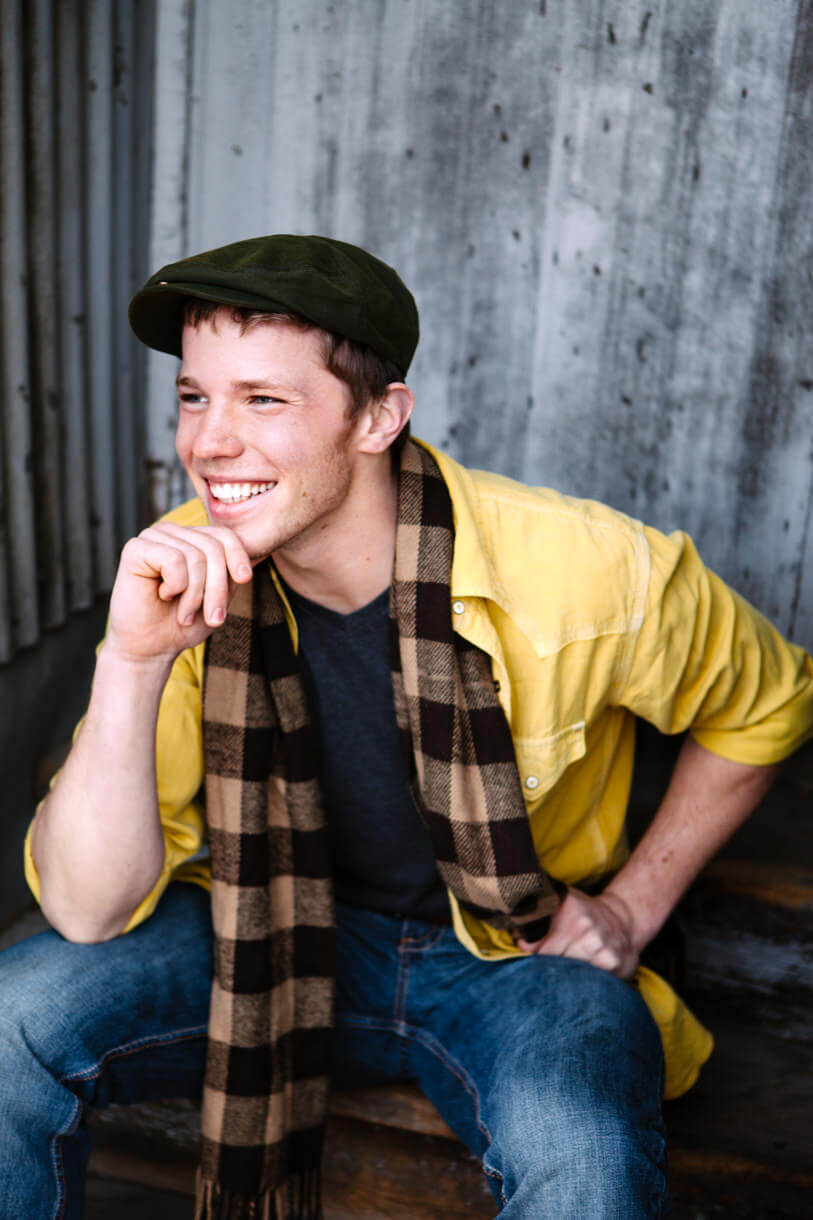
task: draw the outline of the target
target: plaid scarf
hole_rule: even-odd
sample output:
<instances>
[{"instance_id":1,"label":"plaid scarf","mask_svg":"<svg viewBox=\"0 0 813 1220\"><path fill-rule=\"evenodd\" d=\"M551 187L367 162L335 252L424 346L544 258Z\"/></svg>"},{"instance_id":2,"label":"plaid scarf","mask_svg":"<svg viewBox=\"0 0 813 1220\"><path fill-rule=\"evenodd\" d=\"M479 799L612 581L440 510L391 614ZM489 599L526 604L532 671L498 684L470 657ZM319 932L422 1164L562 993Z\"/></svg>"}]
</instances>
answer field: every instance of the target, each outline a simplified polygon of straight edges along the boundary
<instances>
[{"instance_id":1,"label":"plaid scarf","mask_svg":"<svg viewBox=\"0 0 813 1220\"><path fill-rule=\"evenodd\" d=\"M211 841L215 946L196 1220L316 1220L321 1216L319 1165L328 1103L333 989L333 915L328 838L319 785L319 760L298 665L280 599L266 565L233 597L226 622L208 641L203 706L207 814ZM454 534L451 500L437 465L429 453L408 440L401 459L394 579L390 596L391 656L395 710L411 781L432 842L442 879L466 909L497 927L520 930L529 940L542 935L562 891L538 869L509 728L496 694L488 655L453 633L450 610L450 579Z\"/></svg>"}]
</instances>

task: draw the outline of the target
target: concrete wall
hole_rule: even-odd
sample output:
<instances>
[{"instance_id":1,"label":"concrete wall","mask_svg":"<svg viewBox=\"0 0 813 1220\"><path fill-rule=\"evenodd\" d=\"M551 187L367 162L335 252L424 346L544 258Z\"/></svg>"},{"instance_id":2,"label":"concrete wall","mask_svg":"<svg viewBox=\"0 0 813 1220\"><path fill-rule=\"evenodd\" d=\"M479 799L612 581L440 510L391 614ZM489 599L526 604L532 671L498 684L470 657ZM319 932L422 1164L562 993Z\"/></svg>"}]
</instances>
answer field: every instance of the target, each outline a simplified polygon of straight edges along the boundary
<instances>
[{"instance_id":1,"label":"concrete wall","mask_svg":"<svg viewBox=\"0 0 813 1220\"><path fill-rule=\"evenodd\" d=\"M465 461L604 500L666 529L687 528L709 562L797 639L813 647L811 389L809 219L811 212L811 10L793 0L517 0L346 0L332 5L319 0L162 0L159 16L153 263L264 231L323 232L366 245L398 268L419 299L424 333L410 379L418 395L417 431ZM182 482L171 476L172 361L156 356L151 373L150 438L162 495L182 495Z\"/></svg>"}]
</instances>

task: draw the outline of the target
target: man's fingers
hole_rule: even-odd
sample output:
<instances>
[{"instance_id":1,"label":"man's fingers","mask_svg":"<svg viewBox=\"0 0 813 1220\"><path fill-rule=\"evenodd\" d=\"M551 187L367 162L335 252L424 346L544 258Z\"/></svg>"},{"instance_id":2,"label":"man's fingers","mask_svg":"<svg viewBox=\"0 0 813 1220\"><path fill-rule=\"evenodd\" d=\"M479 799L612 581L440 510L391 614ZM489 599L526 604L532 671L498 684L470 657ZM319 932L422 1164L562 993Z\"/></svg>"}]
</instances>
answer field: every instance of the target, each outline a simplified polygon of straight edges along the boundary
<instances>
[{"instance_id":1,"label":"man's fingers","mask_svg":"<svg viewBox=\"0 0 813 1220\"><path fill-rule=\"evenodd\" d=\"M151 528L163 533L169 538L175 538L182 542L191 542L202 550L210 558L220 557L224 558L230 577L237 583L247 583L252 577L251 559L236 534L228 528L216 526L188 527L179 526L171 522L162 522Z\"/></svg>"},{"instance_id":2,"label":"man's fingers","mask_svg":"<svg viewBox=\"0 0 813 1220\"><path fill-rule=\"evenodd\" d=\"M595 929L591 929L587 934L567 940L558 937L554 942L547 937L533 945L518 939L517 943L519 948L526 952L542 956L559 956L585 961L611 973L620 973L624 964L624 958L618 947L611 943L605 942ZM634 968L624 972L624 977L634 972Z\"/></svg>"},{"instance_id":3,"label":"man's fingers","mask_svg":"<svg viewBox=\"0 0 813 1220\"><path fill-rule=\"evenodd\" d=\"M205 556L189 552L177 545L168 546L162 542L141 536L127 544L126 567L134 575L157 582L156 592L159 599L167 603L176 602L175 612L178 624L189 625L193 621L202 603L206 572Z\"/></svg>"},{"instance_id":4,"label":"man's fingers","mask_svg":"<svg viewBox=\"0 0 813 1220\"><path fill-rule=\"evenodd\" d=\"M162 601L177 601L175 612L178 623L182 626L191 626L202 608L208 625L216 626L222 619L212 619L212 608L228 602L228 581L223 560L212 563L204 552L184 539L164 537L151 529L138 536L144 548L143 558L155 568L160 579L157 592Z\"/></svg>"},{"instance_id":5,"label":"man's fingers","mask_svg":"<svg viewBox=\"0 0 813 1220\"><path fill-rule=\"evenodd\" d=\"M165 547L168 553L183 558L186 579L179 578L163 582L158 595L165 599L167 591L179 596L177 618L180 625L191 626L199 612L208 626L217 627L225 620L231 595L230 576L236 581L244 583L252 575L247 555L239 540L228 530L191 529L176 526L171 523L158 523L139 536L144 540ZM167 560L167 567L174 577L177 571L177 560Z\"/></svg>"},{"instance_id":6,"label":"man's fingers","mask_svg":"<svg viewBox=\"0 0 813 1220\"><path fill-rule=\"evenodd\" d=\"M550 927L546 936L534 944L532 952L544 955L566 955L568 949L571 944L592 930L593 922L583 904L582 896L575 894L571 891L551 919Z\"/></svg>"},{"instance_id":7,"label":"man's fingers","mask_svg":"<svg viewBox=\"0 0 813 1220\"><path fill-rule=\"evenodd\" d=\"M182 551L183 558L185 562L187 575L187 586L179 598L176 610L177 621L182 626L191 626L203 604L208 572L206 559L200 552L194 553Z\"/></svg>"},{"instance_id":8,"label":"man's fingers","mask_svg":"<svg viewBox=\"0 0 813 1220\"><path fill-rule=\"evenodd\" d=\"M543 955L564 955L574 938L573 931L565 928L551 929L545 937L535 942L528 942L521 939L516 940L518 947L526 952Z\"/></svg>"},{"instance_id":9,"label":"man's fingers","mask_svg":"<svg viewBox=\"0 0 813 1220\"><path fill-rule=\"evenodd\" d=\"M549 932L542 940L535 942L517 941L518 947L524 951L539 955L564 956L588 962L620 977L631 977L637 963L637 955L633 950L626 932L620 921L620 913L600 898L591 898L572 889L552 919Z\"/></svg>"},{"instance_id":10,"label":"man's fingers","mask_svg":"<svg viewBox=\"0 0 813 1220\"><path fill-rule=\"evenodd\" d=\"M593 931L572 941L561 955L591 963L611 972L619 968L621 964L621 955L617 947L610 942L605 941L594 931Z\"/></svg>"},{"instance_id":11,"label":"man's fingers","mask_svg":"<svg viewBox=\"0 0 813 1220\"><path fill-rule=\"evenodd\" d=\"M555 933L549 932L548 935L541 940L533 944L529 951L541 955L560 955L564 953L570 941L570 937L561 933Z\"/></svg>"}]
</instances>

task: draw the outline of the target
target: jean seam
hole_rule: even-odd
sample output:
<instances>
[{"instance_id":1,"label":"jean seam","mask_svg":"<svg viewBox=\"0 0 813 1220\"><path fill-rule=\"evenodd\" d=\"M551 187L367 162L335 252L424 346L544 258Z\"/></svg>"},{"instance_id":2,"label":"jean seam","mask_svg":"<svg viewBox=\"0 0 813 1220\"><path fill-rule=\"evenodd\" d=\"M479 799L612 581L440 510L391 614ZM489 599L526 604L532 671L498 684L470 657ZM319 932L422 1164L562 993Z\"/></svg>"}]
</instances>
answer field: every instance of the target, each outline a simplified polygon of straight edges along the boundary
<instances>
[{"instance_id":1,"label":"jean seam","mask_svg":"<svg viewBox=\"0 0 813 1220\"><path fill-rule=\"evenodd\" d=\"M393 1015L396 1034L400 1034L407 1028L405 1018L408 986L411 969L411 959L408 950L404 949L403 945L399 945L398 952L398 972L394 1002ZM401 1070L405 1070L407 1066L407 1058L404 1045L398 1042L398 1059Z\"/></svg>"},{"instance_id":2,"label":"jean seam","mask_svg":"<svg viewBox=\"0 0 813 1220\"><path fill-rule=\"evenodd\" d=\"M500 1196L500 1200L503 1206L507 1206L509 1201L505 1193L504 1184L504 1178L501 1172L487 1165L484 1160L481 1163L481 1167L485 1175L496 1180L499 1184Z\"/></svg>"},{"instance_id":3,"label":"jean seam","mask_svg":"<svg viewBox=\"0 0 813 1220\"><path fill-rule=\"evenodd\" d=\"M499 1186L500 1196L500 1200L503 1207L508 1206L509 1200L505 1190L505 1182L504 1175L497 1169L486 1164L484 1159L482 1163L482 1167L485 1174L496 1180Z\"/></svg>"},{"instance_id":4,"label":"jean seam","mask_svg":"<svg viewBox=\"0 0 813 1220\"><path fill-rule=\"evenodd\" d=\"M100 1075L107 1062L114 1058L129 1055L137 1051L201 1036L207 1032L208 1026L197 1026L163 1035L152 1035L113 1047L105 1053L103 1057L90 1067L80 1072L67 1075L59 1078L60 1084L67 1084L73 1081L90 1080Z\"/></svg>"},{"instance_id":5,"label":"jean seam","mask_svg":"<svg viewBox=\"0 0 813 1220\"><path fill-rule=\"evenodd\" d=\"M62 1141L74 1132L80 1121L82 1109L81 1103L76 1099L74 1105L74 1112L70 1123L65 1129L54 1136L51 1142L51 1158L57 1189L53 1215L53 1220L63 1220L67 1198L64 1179L64 1164L61 1145Z\"/></svg>"},{"instance_id":6,"label":"jean seam","mask_svg":"<svg viewBox=\"0 0 813 1220\"><path fill-rule=\"evenodd\" d=\"M493 1138L481 1115L479 1090L464 1068L443 1046L436 1038L403 1022L391 1025L382 1018L355 1017L344 1015L336 1025L353 1026L393 1033L420 1043L456 1076L474 1103L476 1126L491 1144Z\"/></svg>"}]
</instances>

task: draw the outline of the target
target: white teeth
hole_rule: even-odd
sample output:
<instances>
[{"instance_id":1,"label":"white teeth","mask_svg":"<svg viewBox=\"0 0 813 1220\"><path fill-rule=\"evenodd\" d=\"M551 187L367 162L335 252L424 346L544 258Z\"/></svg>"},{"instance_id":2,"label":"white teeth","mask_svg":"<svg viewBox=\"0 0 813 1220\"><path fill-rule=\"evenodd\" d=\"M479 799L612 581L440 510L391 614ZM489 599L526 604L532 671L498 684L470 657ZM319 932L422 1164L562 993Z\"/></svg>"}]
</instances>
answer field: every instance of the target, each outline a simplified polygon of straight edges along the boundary
<instances>
[{"instance_id":1,"label":"white teeth","mask_svg":"<svg viewBox=\"0 0 813 1220\"><path fill-rule=\"evenodd\" d=\"M214 499L224 503L235 503L252 497L267 491L276 485L273 481L264 483L233 483L209 484L209 490Z\"/></svg>"}]
</instances>

